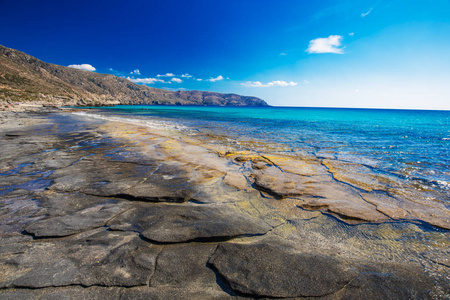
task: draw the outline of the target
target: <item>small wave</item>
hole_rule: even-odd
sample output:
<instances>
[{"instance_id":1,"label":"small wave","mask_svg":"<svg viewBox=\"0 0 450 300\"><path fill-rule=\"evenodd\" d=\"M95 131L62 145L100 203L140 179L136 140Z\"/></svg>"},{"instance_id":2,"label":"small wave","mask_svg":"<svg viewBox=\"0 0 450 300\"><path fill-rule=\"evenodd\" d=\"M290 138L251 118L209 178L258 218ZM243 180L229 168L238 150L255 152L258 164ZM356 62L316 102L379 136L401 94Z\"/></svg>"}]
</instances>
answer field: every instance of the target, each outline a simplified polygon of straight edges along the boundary
<instances>
[{"instance_id":1,"label":"small wave","mask_svg":"<svg viewBox=\"0 0 450 300\"><path fill-rule=\"evenodd\" d=\"M448 182L444 181L440 180L435 181L437 182L439 186L447 190L450 190L450 182Z\"/></svg>"},{"instance_id":2,"label":"small wave","mask_svg":"<svg viewBox=\"0 0 450 300\"><path fill-rule=\"evenodd\" d=\"M185 126L169 122L151 120L153 121L145 120L141 119L127 118L112 116L106 116L98 114L89 113L83 112L73 112L72 114L83 116L86 116L98 119L109 121L120 122L129 124L145 126L151 128L157 129L182 130L186 130L189 129Z\"/></svg>"},{"instance_id":3,"label":"small wave","mask_svg":"<svg viewBox=\"0 0 450 300\"><path fill-rule=\"evenodd\" d=\"M450 140L450 138L442 138L442 140L446 141Z\"/></svg>"}]
</instances>

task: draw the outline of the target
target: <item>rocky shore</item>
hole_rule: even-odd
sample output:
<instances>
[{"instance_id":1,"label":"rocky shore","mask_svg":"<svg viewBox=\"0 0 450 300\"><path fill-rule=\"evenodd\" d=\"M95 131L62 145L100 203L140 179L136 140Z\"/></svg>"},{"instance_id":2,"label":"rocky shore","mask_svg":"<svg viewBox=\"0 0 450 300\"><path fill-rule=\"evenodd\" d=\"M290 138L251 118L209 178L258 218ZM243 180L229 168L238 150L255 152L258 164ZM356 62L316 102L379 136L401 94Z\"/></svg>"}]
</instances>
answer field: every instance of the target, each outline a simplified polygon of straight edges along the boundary
<instances>
[{"instance_id":1,"label":"rocky shore","mask_svg":"<svg viewBox=\"0 0 450 300\"><path fill-rule=\"evenodd\" d=\"M205 143L172 130L158 130L138 125L94 119L51 108L41 108L34 111L0 112L0 299L225 299L242 298L265 299L447 299L450 292L450 242L445 211L436 214L436 206L422 203L387 205L389 201L373 196L370 183L357 181L347 173L338 172L341 167L331 161L319 166L313 162L289 160L252 153L233 152L218 145ZM337 183L330 173L349 175L343 179L360 186L356 192ZM364 195L363 201L357 192Z\"/></svg>"}]
</instances>

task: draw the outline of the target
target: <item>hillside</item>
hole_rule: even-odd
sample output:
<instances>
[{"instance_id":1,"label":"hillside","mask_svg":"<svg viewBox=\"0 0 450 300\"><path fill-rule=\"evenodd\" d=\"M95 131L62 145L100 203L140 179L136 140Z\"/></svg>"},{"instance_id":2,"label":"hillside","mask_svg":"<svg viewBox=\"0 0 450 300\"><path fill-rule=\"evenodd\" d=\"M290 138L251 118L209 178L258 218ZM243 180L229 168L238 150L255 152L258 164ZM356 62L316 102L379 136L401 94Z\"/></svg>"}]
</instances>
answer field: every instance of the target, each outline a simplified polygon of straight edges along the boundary
<instances>
[{"instance_id":1,"label":"hillside","mask_svg":"<svg viewBox=\"0 0 450 300\"><path fill-rule=\"evenodd\" d=\"M0 102L37 102L45 104L60 106L66 105L81 106L98 106L120 104L183 105L245 106L267 106L266 102L258 98L237 95L198 91L182 91L174 92L135 84L129 80L108 74L103 74L75 69L44 62L20 51L5 47L0 45Z\"/></svg>"}]
</instances>

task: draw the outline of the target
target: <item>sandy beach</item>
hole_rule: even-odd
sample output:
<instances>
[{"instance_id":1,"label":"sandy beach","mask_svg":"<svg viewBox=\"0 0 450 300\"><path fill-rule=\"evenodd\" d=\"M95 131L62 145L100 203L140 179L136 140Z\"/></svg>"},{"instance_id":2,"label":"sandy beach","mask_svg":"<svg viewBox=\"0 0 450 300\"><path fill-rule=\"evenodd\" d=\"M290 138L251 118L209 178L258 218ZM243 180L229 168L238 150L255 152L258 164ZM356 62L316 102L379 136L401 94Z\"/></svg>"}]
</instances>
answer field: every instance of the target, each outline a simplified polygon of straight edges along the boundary
<instances>
[{"instance_id":1,"label":"sandy beach","mask_svg":"<svg viewBox=\"0 0 450 300\"><path fill-rule=\"evenodd\" d=\"M449 296L450 260L450 215L443 203L421 196L421 192L402 185L393 178L366 172L357 164L341 164L335 160L305 156L292 156L241 150L216 142L221 138L188 135L177 129L151 127L140 124L89 116L89 111L42 108L32 112L0 112L0 271L0 299L62 298L67 299L229 299L233 298L404 299L444 299Z\"/></svg>"}]
</instances>

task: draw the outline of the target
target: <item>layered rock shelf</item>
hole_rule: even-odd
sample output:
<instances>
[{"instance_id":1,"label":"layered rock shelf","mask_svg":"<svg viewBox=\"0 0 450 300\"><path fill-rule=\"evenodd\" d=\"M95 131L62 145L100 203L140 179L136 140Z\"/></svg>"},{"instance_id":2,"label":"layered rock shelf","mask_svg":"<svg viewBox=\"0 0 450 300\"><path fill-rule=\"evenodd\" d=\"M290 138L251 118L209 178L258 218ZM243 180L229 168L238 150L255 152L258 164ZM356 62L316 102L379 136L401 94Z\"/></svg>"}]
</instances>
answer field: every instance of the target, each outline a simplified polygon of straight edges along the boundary
<instances>
[{"instance_id":1,"label":"layered rock shelf","mask_svg":"<svg viewBox=\"0 0 450 300\"><path fill-rule=\"evenodd\" d=\"M403 189L402 196L396 189L387 190L378 183L391 178L371 178L357 165L349 167L327 159L318 160L278 156L269 153L241 152L202 142L176 132L151 129L143 126L93 119L53 109L22 113L2 112L0 121L0 299L247 299L445 299L450 293L449 213L442 204L425 199L406 201L408 197L416 199L413 191Z\"/></svg>"}]
</instances>

